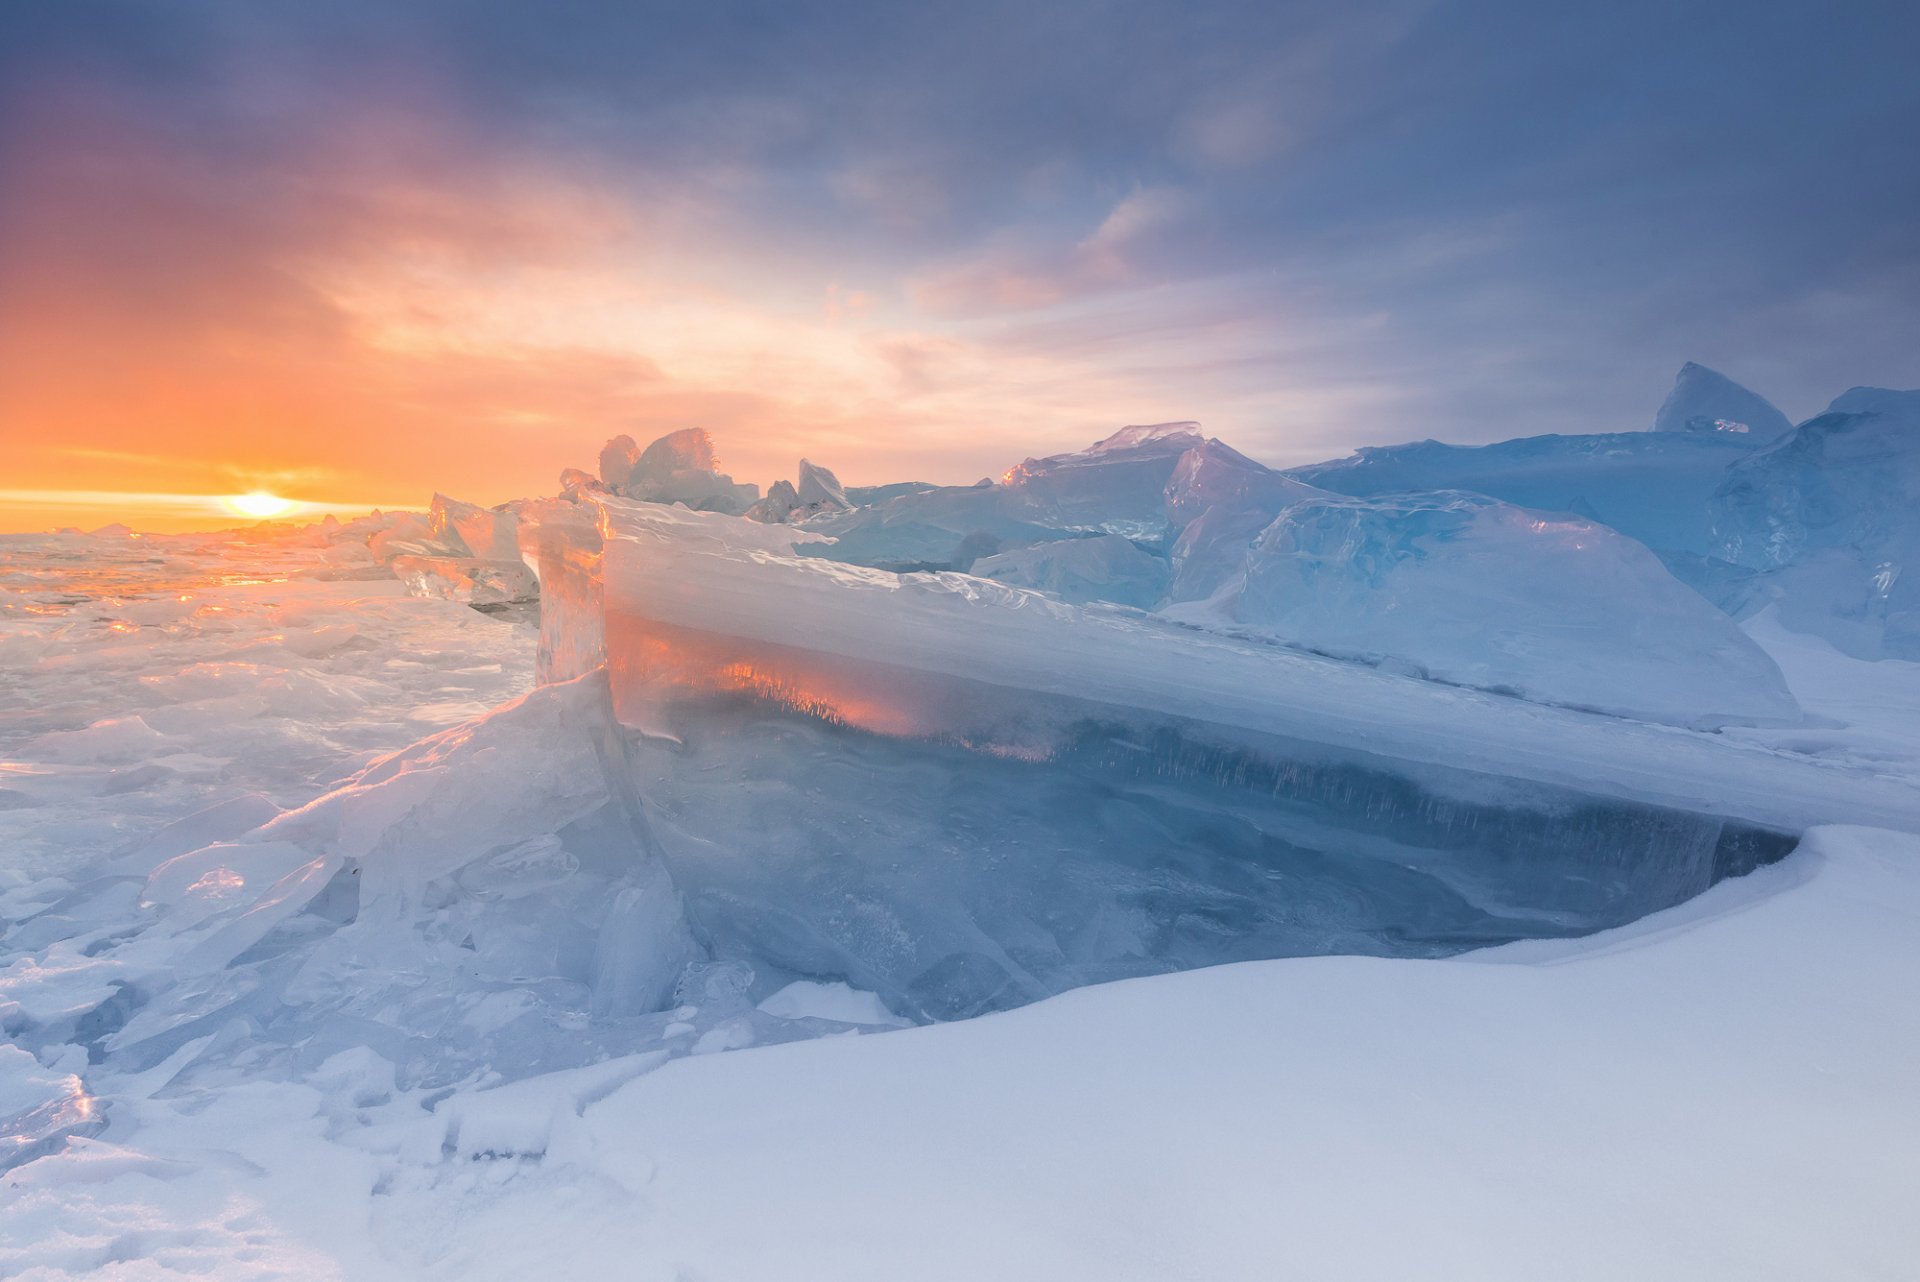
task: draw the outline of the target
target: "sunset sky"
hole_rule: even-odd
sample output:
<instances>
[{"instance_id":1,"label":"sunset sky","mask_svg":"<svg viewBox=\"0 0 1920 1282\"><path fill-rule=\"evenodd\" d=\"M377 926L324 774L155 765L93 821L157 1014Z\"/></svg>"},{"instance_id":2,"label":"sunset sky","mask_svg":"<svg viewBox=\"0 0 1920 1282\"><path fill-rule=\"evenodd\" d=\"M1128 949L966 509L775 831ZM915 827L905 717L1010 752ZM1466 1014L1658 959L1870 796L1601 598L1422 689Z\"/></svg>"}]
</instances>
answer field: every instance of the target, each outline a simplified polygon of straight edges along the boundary
<instances>
[{"instance_id":1,"label":"sunset sky","mask_svg":"<svg viewBox=\"0 0 1920 1282\"><path fill-rule=\"evenodd\" d=\"M1720 367L1802 418L1851 383L1920 386L1920 5L1872 4L1305 4L965 3L961 4L141 3L15 0L0 9L0 527L220 525L203 497L263 488L318 504L422 506L435 488L485 503L552 490L563 465L590 466L604 438L707 426L734 476L766 485L806 454L855 484L909 478L962 483L1134 423L1188 418L1269 463L1305 463L1369 443L1644 428L1684 359Z\"/></svg>"}]
</instances>

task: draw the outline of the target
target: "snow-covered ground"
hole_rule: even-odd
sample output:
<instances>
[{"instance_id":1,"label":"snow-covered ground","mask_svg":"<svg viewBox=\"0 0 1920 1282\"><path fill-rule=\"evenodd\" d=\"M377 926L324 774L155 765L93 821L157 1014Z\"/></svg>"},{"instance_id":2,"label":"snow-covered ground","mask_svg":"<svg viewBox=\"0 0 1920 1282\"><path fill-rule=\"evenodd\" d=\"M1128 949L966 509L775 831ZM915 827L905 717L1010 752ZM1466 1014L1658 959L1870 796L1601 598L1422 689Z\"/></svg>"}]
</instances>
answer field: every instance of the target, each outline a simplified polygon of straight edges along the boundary
<instances>
[{"instance_id":1,"label":"snow-covered ground","mask_svg":"<svg viewBox=\"0 0 1920 1282\"><path fill-rule=\"evenodd\" d=\"M740 1023L682 1038L692 1053L632 1055L505 1083L481 1074L449 1088L396 1085L395 1065L353 1048L298 1069L251 1072L244 1041L196 1065L197 1043L142 1072L97 1072L80 1049L0 1047L0 1127L17 1139L0 1174L0 1277L855 1279L938 1278L1911 1278L1920 1249L1907 1209L1920 1188L1920 836L1869 828L1820 827L1788 858L1632 925L1576 941L1529 941L1440 961L1331 956L1247 963L1083 988L1021 1009L962 1022L749 1047ZM301 804L374 758L522 692L531 684L535 634L521 621L403 595L395 580L337 578L338 562L309 542L8 538L0 612L0 838L8 852L0 895L0 1007L51 987L47 942L80 931L74 889L107 869L142 875L196 834L155 838L164 825L219 801L271 811ZM1725 730L1749 747L1814 758L1840 770L1920 782L1920 664L1852 660L1761 613L1745 629L1780 665L1812 728ZM872 1027L886 1015L846 989L800 988L776 1011Z\"/></svg>"}]
</instances>

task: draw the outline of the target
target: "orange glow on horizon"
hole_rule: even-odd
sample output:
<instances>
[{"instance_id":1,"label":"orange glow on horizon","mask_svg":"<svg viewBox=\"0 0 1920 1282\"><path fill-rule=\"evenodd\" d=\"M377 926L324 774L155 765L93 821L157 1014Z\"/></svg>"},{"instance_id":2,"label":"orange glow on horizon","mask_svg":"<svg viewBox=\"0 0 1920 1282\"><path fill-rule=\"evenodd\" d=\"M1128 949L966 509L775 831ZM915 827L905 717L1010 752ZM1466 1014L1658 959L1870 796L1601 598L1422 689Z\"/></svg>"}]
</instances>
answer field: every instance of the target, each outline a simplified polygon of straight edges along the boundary
<instances>
[{"instance_id":1,"label":"orange glow on horizon","mask_svg":"<svg viewBox=\"0 0 1920 1282\"><path fill-rule=\"evenodd\" d=\"M289 514L300 506L293 501L265 491L256 490L245 494L227 496L221 501L227 508L235 513L260 519L269 519Z\"/></svg>"},{"instance_id":2,"label":"orange glow on horizon","mask_svg":"<svg viewBox=\"0 0 1920 1282\"><path fill-rule=\"evenodd\" d=\"M419 499L378 501L339 501L328 499L292 499L261 491L225 495L114 490L0 489L0 533L31 533L66 528L89 530L115 523L154 533L213 532L264 520L277 520L310 523L331 515L344 522L374 511L424 511L427 505ZM272 499L277 505L270 514L263 505L251 511L246 505Z\"/></svg>"},{"instance_id":3,"label":"orange glow on horizon","mask_svg":"<svg viewBox=\"0 0 1920 1282\"><path fill-rule=\"evenodd\" d=\"M1082 447L1123 423L1189 418L1196 409L1154 374L1160 331L1143 328L1140 353L1004 329L1001 314L947 311L917 283L929 267L793 256L763 238L727 232L721 195L629 203L598 175L537 152L476 147L457 115L418 101L365 103L241 191L209 179L221 160L98 87L64 83L23 99L0 201L0 479L0 532L118 523L156 531L204 530L259 513L231 501L256 489L296 501L300 520L368 509L333 496L382 496L384 508L424 509L435 490L482 505L555 492L562 468L591 468L604 441L624 433L643 443L690 426L711 431L735 479L768 488L808 455L854 486L907 479L966 485L1023 457ZM120 494L123 507L73 496Z\"/></svg>"}]
</instances>

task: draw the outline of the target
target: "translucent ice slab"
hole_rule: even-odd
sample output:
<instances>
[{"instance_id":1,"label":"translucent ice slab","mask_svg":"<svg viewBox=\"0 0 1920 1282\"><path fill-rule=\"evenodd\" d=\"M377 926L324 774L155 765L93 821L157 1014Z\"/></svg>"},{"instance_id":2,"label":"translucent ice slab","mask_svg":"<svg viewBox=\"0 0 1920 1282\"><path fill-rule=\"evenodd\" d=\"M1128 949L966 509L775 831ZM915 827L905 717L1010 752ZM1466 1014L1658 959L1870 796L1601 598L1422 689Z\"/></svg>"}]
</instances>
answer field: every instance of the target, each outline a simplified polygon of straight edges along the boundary
<instances>
[{"instance_id":1,"label":"translucent ice slab","mask_svg":"<svg viewBox=\"0 0 1920 1282\"><path fill-rule=\"evenodd\" d=\"M961 1017L1104 979L1253 958L1322 953L1436 955L1522 937L1585 932L1633 920L1788 851L1796 830L1835 805L1917 815L1911 788L1871 785L1688 734L1432 686L1163 624L1131 611L1084 609L962 575L896 575L794 554L774 528L610 501L601 507L605 643L616 718L642 733L634 759L639 793L696 937L717 961L742 961L766 975L848 981L917 1018Z\"/></svg>"},{"instance_id":2,"label":"translucent ice slab","mask_svg":"<svg viewBox=\"0 0 1920 1282\"><path fill-rule=\"evenodd\" d=\"M583 573L603 598L583 612L605 624L604 645L620 717L633 727L648 727L654 706L679 699L693 679L690 656L669 658L665 628L708 633L758 680L793 685L792 703L862 729L905 739L972 742L991 754L1024 743L1019 723L952 724L978 692L952 693L951 678L1008 691L1016 707L1050 694L1120 710L1127 717L1151 714L1229 730L1286 735L1318 753L1358 750L1409 768L1426 765L1575 790L1622 801L1712 813L1791 831L1819 822L1871 822L1909 831L1920 825L1920 790L1896 775L1863 772L1702 733L1570 710L1416 679L1180 624L1120 607L1072 607L1030 591L953 573L896 574L794 553L806 533L656 505L602 499L598 505L599 564ZM854 694L886 684L890 699L829 703L811 683L824 677L788 665L812 663L856 673ZM596 662L598 651L581 649L575 663Z\"/></svg>"}]
</instances>

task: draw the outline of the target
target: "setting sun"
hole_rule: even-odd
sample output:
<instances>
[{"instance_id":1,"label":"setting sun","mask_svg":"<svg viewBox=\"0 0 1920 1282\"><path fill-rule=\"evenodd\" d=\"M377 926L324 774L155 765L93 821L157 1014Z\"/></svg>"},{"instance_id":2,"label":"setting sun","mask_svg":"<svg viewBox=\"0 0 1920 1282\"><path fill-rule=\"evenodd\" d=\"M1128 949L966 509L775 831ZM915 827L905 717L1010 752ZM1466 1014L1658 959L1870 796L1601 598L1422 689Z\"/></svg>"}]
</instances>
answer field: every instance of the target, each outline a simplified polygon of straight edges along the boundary
<instances>
[{"instance_id":1,"label":"setting sun","mask_svg":"<svg viewBox=\"0 0 1920 1282\"><path fill-rule=\"evenodd\" d=\"M229 496L222 501L229 509L239 514L264 519L283 515L295 506L294 501L263 491L255 491L244 494Z\"/></svg>"}]
</instances>

